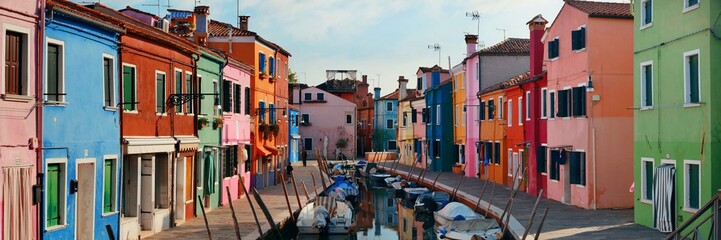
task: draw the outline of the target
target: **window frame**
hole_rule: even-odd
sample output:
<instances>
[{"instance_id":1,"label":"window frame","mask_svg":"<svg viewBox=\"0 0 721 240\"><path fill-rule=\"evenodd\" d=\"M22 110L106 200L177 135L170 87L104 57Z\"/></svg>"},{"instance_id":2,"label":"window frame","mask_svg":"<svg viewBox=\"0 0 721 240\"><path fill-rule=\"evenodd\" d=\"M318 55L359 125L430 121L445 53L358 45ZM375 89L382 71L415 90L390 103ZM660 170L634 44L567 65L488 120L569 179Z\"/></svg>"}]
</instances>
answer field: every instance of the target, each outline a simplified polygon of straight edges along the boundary
<instances>
[{"instance_id":1,"label":"window frame","mask_svg":"<svg viewBox=\"0 0 721 240\"><path fill-rule=\"evenodd\" d=\"M557 100L556 96L557 96L556 90L549 90L548 93L548 116L548 120L554 120L556 117L556 104Z\"/></svg>"},{"instance_id":2,"label":"window frame","mask_svg":"<svg viewBox=\"0 0 721 240\"><path fill-rule=\"evenodd\" d=\"M185 71L185 82L186 93L192 94L196 91L194 89L193 76L192 72L188 71ZM195 109L194 105L194 101L190 100L192 101L187 102L186 108L184 112L189 115L195 115L196 110Z\"/></svg>"},{"instance_id":3,"label":"window frame","mask_svg":"<svg viewBox=\"0 0 721 240\"><path fill-rule=\"evenodd\" d=\"M548 49L548 53L549 53L547 57L549 61L553 61L557 60L560 56L560 37L558 36L556 36L549 41L547 42L549 43L547 47ZM551 49L551 44L555 44L555 48ZM550 56L553 55L553 57Z\"/></svg>"},{"instance_id":4,"label":"window frame","mask_svg":"<svg viewBox=\"0 0 721 240\"><path fill-rule=\"evenodd\" d=\"M587 152L582 149L575 149L575 150L567 152L567 160L568 165L569 177L568 181L571 182L571 177L569 176L573 174L573 169L570 168L570 161L572 161L571 157L571 153L576 153L580 154L579 165L579 179L580 183L569 183L579 188L585 188L588 184L588 177L587 170L588 172L587 156Z\"/></svg>"},{"instance_id":5,"label":"window frame","mask_svg":"<svg viewBox=\"0 0 721 240\"><path fill-rule=\"evenodd\" d=\"M506 112L508 116L507 117L507 126L509 127L513 126L513 100L511 99L509 99L507 103L507 110Z\"/></svg>"},{"instance_id":6,"label":"window frame","mask_svg":"<svg viewBox=\"0 0 721 240\"><path fill-rule=\"evenodd\" d=\"M106 216L113 215L119 213L118 192L119 186L118 186L120 174L118 166L119 163L117 155L104 155L103 160L103 182L104 184L105 178L105 161L113 161L113 167L112 172L114 173L114 177L111 181L111 185L114 189L111 189L111 209L109 212L105 212L104 208L105 200L105 184L102 185L102 203L103 205L102 216Z\"/></svg>"},{"instance_id":7,"label":"window frame","mask_svg":"<svg viewBox=\"0 0 721 240\"><path fill-rule=\"evenodd\" d=\"M499 110L497 114L497 119L502 120L503 118L504 110L503 112L504 106L505 104L503 102L504 98L503 96L499 96L497 106L498 104L498 110Z\"/></svg>"},{"instance_id":8,"label":"window frame","mask_svg":"<svg viewBox=\"0 0 721 240\"><path fill-rule=\"evenodd\" d=\"M572 44L572 51L576 53L585 51L586 50L587 42L586 34L587 32L586 26L585 24L580 26L575 30L571 32L576 32L582 33L583 41L578 40L581 42L579 42L574 44L574 40L573 36L571 40ZM577 48L573 48L578 46L574 45L577 44L583 44L583 47Z\"/></svg>"},{"instance_id":9,"label":"window frame","mask_svg":"<svg viewBox=\"0 0 721 240\"><path fill-rule=\"evenodd\" d=\"M154 86L155 92L154 90L155 96L155 111L156 115L160 115L163 116L167 115L167 104L165 100L167 97L167 74L164 72L159 70L155 70L154 73L154 82L155 82ZM162 112L158 112L158 77L159 75L163 75L163 85Z\"/></svg>"},{"instance_id":10,"label":"window frame","mask_svg":"<svg viewBox=\"0 0 721 240\"><path fill-rule=\"evenodd\" d=\"M58 214L63 216L59 216L58 225L48 226L48 212L49 208L48 204L50 203L48 200L48 178L46 177L43 179L45 188L44 190L46 194L43 194L44 201L45 203L43 207L44 217L42 226L44 226L45 232L48 232L67 227L69 225L67 221L67 201L69 193L68 184L68 162L67 158L47 158L45 161L45 170L46 174L49 165L58 164L62 172L60 176L61 179L58 184L58 191L63 193L59 193L58 208Z\"/></svg>"},{"instance_id":11,"label":"window frame","mask_svg":"<svg viewBox=\"0 0 721 240\"><path fill-rule=\"evenodd\" d=\"M388 140L387 143L387 150L398 150L398 148L397 141L395 140ZM395 143L394 144L394 148L391 149L390 146L391 148L391 142Z\"/></svg>"},{"instance_id":12,"label":"window frame","mask_svg":"<svg viewBox=\"0 0 721 240\"><path fill-rule=\"evenodd\" d=\"M525 113L526 114L525 119L526 121L530 121L531 117L531 93L530 91L526 91L525 96L525 108L526 106Z\"/></svg>"},{"instance_id":13,"label":"window frame","mask_svg":"<svg viewBox=\"0 0 721 240\"><path fill-rule=\"evenodd\" d=\"M641 110L648 110L653 109L653 78L655 74L653 74L654 67L653 66L653 61L648 61L640 63L640 100ZM646 73L645 68L650 66L651 70L651 87L647 86L646 81ZM651 104L647 105L646 101L647 95L646 97L647 88L651 88Z\"/></svg>"},{"instance_id":14,"label":"window frame","mask_svg":"<svg viewBox=\"0 0 721 240\"><path fill-rule=\"evenodd\" d=\"M125 82L124 75L123 73L123 91L122 96L123 94L123 102L128 104L123 104L123 106L127 105L132 106L132 110L129 110L124 107L123 108L124 113L133 113L137 114L139 112L138 109L138 105L140 104L137 100L137 78L138 80L137 71L137 66L133 64L126 63L122 63L123 70L124 72L125 67L131 68L133 72L133 78L132 83L133 87L132 98L134 99L125 99L125 93L126 89L124 86Z\"/></svg>"},{"instance_id":15,"label":"window frame","mask_svg":"<svg viewBox=\"0 0 721 240\"><path fill-rule=\"evenodd\" d=\"M508 164L507 171L507 176L512 178L514 173L513 168L516 166L512 164L515 160L513 159L515 155L517 158L517 153L514 152L512 148L508 148L507 151L507 166Z\"/></svg>"},{"instance_id":16,"label":"window frame","mask_svg":"<svg viewBox=\"0 0 721 240\"><path fill-rule=\"evenodd\" d=\"M694 107L699 106L702 101L701 82L701 66L700 49L693 49L695 50L688 51L683 53L684 83L684 107ZM698 77L697 82L698 80L698 102L691 102L690 95L690 69L691 71L688 61L689 57L696 55L697 61L697 67Z\"/></svg>"},{"instance_id":17,"label":"window frame","mask_svg":"<svg viewBox=\"0 0 721 240\"><path fill-rule=\"evenodd\" d=\"M642 30L650 27L653 26L654 9L653 5L653 0L641 0L640 11L640 30ZM645 6L648 2L651 6L650 7L650 22L644 22L646 17Z\"/></svg>"},{"instance_id":18,"label":"window frame","mask_svg":"<svg viewBox=\"0 0 721 240\"><path fill-rule=\"evenodd\" d=\"M301 117L300 119L303 124L301 125L306 125L306 126L310 125L310 114L308 113L300 113ZM307 121L303 121L306 117L303 116L307 116Z\"/></svg>"},{"instance_id":19,"label":"window frame","mask_svg":"<svg viewBox=\"0 0 721 240\"><path fill-rule=\"evenodd\" d=\"M45 78L45 82L44 93L46 94L43 98L45 102L52 103L67 103L66 99L65 84L65 45L64 41L48 37L46 37L45 53L46 55L44 69ZM48 71L48 63L47 50L50 44L59 46L58 69L58 84L57 100L48 100L49 96L50 97L47 86L49 86Z\"/></svg>"},{"instance_id":20,"label":"window frame","mask_svg":"<svg viewBox=\"0 0 721 240\"><path fill-rule=\"evenodd\" d=\"M645 198L645 194L647 190L646 187L647 183L646 180L647 178L645 168L645 163L650 162L651 164L652 170L655 176L656 167L655 160L656 159L644 157L641 157L641 189L641 193L640 202L649 204L653 204L653 195L650 200ZM651 176L652 182L654 176ZM654 191L654 189L651 190Z\"/></svg>"},{"instance_id":21,"label":"window frame","mask_svg":"<svg viewBox=\"0 0 721 240\"><path fill-rule=\"evenodd\" d=\"M312 101L312 93L308 92L307 92L305 93L304 93L303 97L303 101Z\"/></svg>"},{"instance_id":22,"label":"window frame","mask_svg":"<svg viewBox=\"0 0 721 240\"><path fill-rule=\"evenodd\" d=\"M548 108L547 110L548 104L548 100L547 98L549 94L548 93L548 89L547 87L543 87L540 92L541 106L541 115L540 119L548 119Z\"/></svg>"},{"instance_id":23,"label":"window frame","mask_svg":"<svg viewBox=\"0 0 721 240\"><path fill-rule=\"evenodd\" d=\"M319 101L326 101L325 98L325 97L324 93L320 92L317 92L316 95L316 100Z\"/></svg>"},{"instance_id":24,"label":"window frame","mask_svg":"<svg viewBox=\"0 0 721 240\"><path fill-rule=\"evenodd\" d=\"M521 126L523 125L523 112L524 114L523 107L523 97L518 97L518 125Z\"/></svg>"},{"instance_id":25,"label":"window frame","mask_svg":"<svg viewBox=\"0 0 721 240\"><path fill-rule=\"evenodd\" d=\"M312 152L313 148L313 138L309 138L305 137L307 138L303 138L303 149L306 151ZM307 149L307 142L310 142L310 149Z\"/></svg>"},{"instance_id":26,"label":"window frame","mask_svg":"<svg viewBox=\"0 0 721 240\"><path fill-rule=\"evenodd\" d=\"M436 106L436 125L441 125L441 105L439 104L437 105Z\"/></svg>"},{"instance_id":27,"label":"window frame","mask_svg":"<svg viewBox=\"0 0 721 240\"><path fill-rule=\"evenodd\" d=\"M393 110L393 103L392 101L388 101L387 103L386 101L386 106L385 108L387 112L392 112Z\"/></svg>"},{"instance_id":28,"label":"window frame","mask_svg":"<svg viewBox=\"0 0 721 240\"><path fill-rule=\"evenodd\" d=\"M702 194L701 164L701 160L683 160L684 168L684 184L683 186L684 190L683 211L694 213L698 211L702 207L703 202L701 200ZM691 208L689 205L689 185L690 181L689 176L690 165L698 165L698 189L699 187L698 194L698 208Z\"/></svg>"},{"instance_id":29,"label":"window frame","mask_svg":"<svg viewBox=\"0 0 721 240\"><path fill-rule=\"evenodd\" d=\"M394 120L392 119L386 119L386 123L385 125L386 127L384 128L389 129L394 129Z\"/></svg>"},{"instance_id":30,"label":"window frame","mask_svg":"<svg viewBox=\"0 0 721 240\"><path fill-rule=\"evenodd\" d=\"M345 114L346 116L346 125L352 125L353 123L353 119L352 114L347 113Z\"/></svg>"},{"instance_id":31,"label":"window frame","mask_svg":"<svg viewBox=\"0 0 721 240\"><path fill-rule=\"evenodd\" d=\"M188 90L184 91L183 88L186 83L185 80L185 73L182 69L178 68L174 68L173 83L173 94L182 94L186 92ZM185 109L185 108L184 104L180 104L174 107L177 114L183 114ZM178 78L177 80L178 74L180 74L180 86L179 83ZM176 91L178 90L178 85L180 88L180 92Z\"/></svg>"},{"instance_id":32,"label":"window frame","mask_svg":"<svg viewBox=\"0 0 721 240\"><path fill-rule=\"evenodd\" d=\"M684 6L683 4L682 14L683 12L684 14L688 12L696 9L700 7L700 0L697 0L696 4L692 5L689 5L689 0L684 0L683 2Z\"/></svg>"},{"instance_id":33,"label":"window frame","mask_svg":"<svg viewBox=\"0 0 721 240\"><path fill-rule=\"evenodd\" d=\"M25 57L22 60L23 67L19 73L21 76L20 83L19 83L23 90L18 94L7 94L5 88L8 80L5 77L5 71L0 76L0 95L7 99L8 95L15 96L31 97L32 92L29 88L30 83L29 76L29 69L31 65L30 56L30 45L29 38L33 35L31 29L8 23L3 23L2 26L3 27L2 34L0 41L2 41L3 54L0 58L0 65L5 66L6 62L5 55L7 52L7 45L6 38L9 32L15 32L21 34L23 42L22 49L20 49L21 55ZM29 101L32 99L20 98L24 101Z\"/></svg>"},{"instance_id":34,"label":"window frame","mask_svg":"<svg viewBox=\"0 0 721 240\"><path fill-rule=\"evenodd\" d=\"M111 60L110 66L112 71L110 76L111 76L110 93L111 91L110 101L110 105L105 105L106 92L106 88L105 69L103 65L103 105L106 110L115 109L117 105L116 89L117 83L117 69L116 57L112 55L106 53L102 53L102 61L104 65L106 58ZM167 75L166 77L166 84L167 82Z\"/></svg>"}]
</instances>

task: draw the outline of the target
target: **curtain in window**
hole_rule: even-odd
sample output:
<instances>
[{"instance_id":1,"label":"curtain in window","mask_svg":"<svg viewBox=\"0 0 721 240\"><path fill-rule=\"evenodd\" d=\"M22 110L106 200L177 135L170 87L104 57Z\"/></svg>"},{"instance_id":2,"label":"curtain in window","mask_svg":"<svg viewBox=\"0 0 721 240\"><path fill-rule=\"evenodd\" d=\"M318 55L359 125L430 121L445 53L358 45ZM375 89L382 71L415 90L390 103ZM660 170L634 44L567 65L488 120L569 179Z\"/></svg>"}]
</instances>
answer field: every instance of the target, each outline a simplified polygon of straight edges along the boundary
<instances>
[{"instance_id":1,"label":"curtain in window","mask_svg":"<svg viewBox=\"0 0 721 240\"><path fill-rule=\"evenodd\" d=\"M209 195L215 192L215 184L214 186L215 180L215 163L214 156L213 152L206 152L204 158L205 164L205 185L204 187L205 191L205 195Z\"/></svg>"},{"instance_id":2,"label":"curtain in window","mask_svg":"<svg viewBox=\"0 0 721 240\"><path fill-rule=\"evenodd\" d=\"M8 240L15 240L32 239L33 235L33 222L31 184L33 176L32 169L29 167L22 168L16 167L2 168L3 176L3 193L2 197L3 203L3 239Z\"/></svg>"},{"instance_id":3,"label":"curtain in window","mask_svg":"<svg viewBox=\"0 0 721 240\"><path fill-rule=\"evenodd\" d=\"M657 168L654 178L655 186L653 198L653 205L654 227L660 231L666 233L668 233L674 230L675 216L675 209L674 211L675 204L674 195L675 167L672 165L663 165Z\"/></svg>"}]
</instances>

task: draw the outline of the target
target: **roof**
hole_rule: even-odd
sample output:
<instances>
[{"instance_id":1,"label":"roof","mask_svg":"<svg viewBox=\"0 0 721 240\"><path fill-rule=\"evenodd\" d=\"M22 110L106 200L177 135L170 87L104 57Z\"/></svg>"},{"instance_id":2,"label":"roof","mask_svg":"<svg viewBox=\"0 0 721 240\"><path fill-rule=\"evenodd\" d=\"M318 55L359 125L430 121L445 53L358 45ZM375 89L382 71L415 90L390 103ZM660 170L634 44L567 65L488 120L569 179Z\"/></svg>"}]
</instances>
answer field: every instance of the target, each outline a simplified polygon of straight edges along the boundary
<instances>
[{"instance_id":1,"label":"roof","mask_svg":"<svg viewBox=\"0 0 721 240\"><path fill-rule=\"evenodd\" d=\"M401 99L401 101L413 101L418 99L422 99L423 97L420 91L419 91L415 89L408 89L411 90L405 98Z\"/></svg>"},{"instance_id":2,"label":"roof","mask_svg":"<svg viewBox=\"0 0 721 240\"><path fill-rule=\"evenodd\" d=\"M121 33L126 33L122 26L123 22L118 19L109 16L102 13L77 4L68 1L62 0L48 0L46 4L48 9L54 10L80 18L92 24L107 28L116 32Z\"/></svg>"},{"instance_id":3,"label":"roof","mask_svg":"<svg viewBox=\"0 0 721 240\"><path fill-rule=\"evenodd\" d=\"M465 58L467 59L472 58L479 55L486 56L519 56L530 55L530 39L514 38L507 38L507 39L488 47L482 49Z\"/></svg>"},{"instance_id":4,"label":"roof","mask_svg":"<svg viewBox=\"0 0 721 240\"><path fill-rule=\"evenodd\" d=\"M398 90L400 89L396 89L396 90L378 99L379 100L398 100L400 91ZM413 94L414 91L417 91L414 89L406 89L406 96Z\"/></svg>"},{"instance_id":5,"label":"roof","mask_svg":"<svg viewBox=\"0 0 721 240\"><path fill-rule=\"evenodd\" d=\"M249 71L249 72L251 76L254 75L254 68L251 66L247 64L246 64L240 60L238 60L230 56L226 56L227 58L228 64L235 66L237 66L242 69Z\"/></svg>"},{"instance_id":6,"label":"roof","mask_svg":"<svg viewBox=\"0 0 721 240\"><path fill-rule=\"evenodd\" d=\"M478 96L488 93L507 88L515 86L524 81L530 78L530 72L526 72L521 74L520 74L500 83L493 85L482 90L477 93Z\"/></svg>"},{"instance_id":7,"label":"roof","mask_svg":"<svg viewBox=\"0 0 721 240\"><path fill-rule=\"evenodd\" d=\"M93 3L95 4L85 6L91 9L93 9L109 16L123 22L123 25L126 29L128 33L137 35L157 41L162 41L161 45L167 45L162 43L168 43L173 47L191 53L197 53L197 45L185 39L172 34L167 33L162 30L146 24L136 19L121 13L99 3ZM129 7L125 9L133 9Z\"/></svg>"},{"instance_id":8,"label":"roof","mask_svg":"<svg viewBox=\"0 0 721 240\"><path fill-rule=\"evenodd\" d=\"M352 93L356 91L357 87L361 82L357 80L353 80L346 78L347 79L340 80L334 79L328 80L316 86L318 88L325 91L333 93Z\"/></svg>"},{"instance_id":9,"label":"roof","mask_svg":"<svg viewBox=\"0 0 721 240\"><path fill-rule=\"evenodd\" d=\"M281 47L277 44L272 42L265 39L255 32L247 30L244 30L234 27L230 24L214 20L210 20L208 27L208 31L209 37L228 37L229 33L233 36L248 36L255 37L257 41L262 43L281 52L291 58L291 54L286 50Z\"/></svg>"},{"instance_id":10,"label":"roof","mask_svg":"<svg viewBox=\"0 0 721 240\"><path fill-rule=\"evenodd\" d=\"M631 14L631 7L629 3L603 2L588 1L570 0L565 0L566 4L589 14L590 17L620 18L634 18Z\"/></svg>"},{"instance_id":11,"label":"roof","mask_svg":"<svg viewBox=\"0 0 721 240\"><path fill-rule=\"evenodd\" d=\"M422 73L424 73L436 71L443 73L450 73L449 70L443 68L437 65L433 65L435 66L428 68L430 67L419 67L419 71Z\"/></svg>"},{"instance_id":12,"label":"roof","mask_svg":"<svg viewBox=\"0 0 721 240\"><path fill-rule=\"evenodd\" d=\"M130 10L146 15L151 17L157 20L160 19L159 17L151 13L147 12L134 8L130 7L131 6L127 6L125 7L127 8L118 10L120 12L121 12L125 11Z\"/></svg>"}]
</instances>

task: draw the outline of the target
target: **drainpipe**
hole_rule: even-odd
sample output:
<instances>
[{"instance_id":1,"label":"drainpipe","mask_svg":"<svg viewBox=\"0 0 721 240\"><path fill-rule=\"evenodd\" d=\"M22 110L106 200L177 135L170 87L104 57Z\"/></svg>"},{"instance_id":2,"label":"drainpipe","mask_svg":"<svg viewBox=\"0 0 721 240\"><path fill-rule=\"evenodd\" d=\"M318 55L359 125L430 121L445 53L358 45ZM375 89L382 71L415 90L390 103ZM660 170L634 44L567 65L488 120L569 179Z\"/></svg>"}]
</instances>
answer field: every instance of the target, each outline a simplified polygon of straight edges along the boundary
<instances>
[{"instance_id":1,"label":"drainpipe","mask_svg":"<svg viewBox=\"0 0 721 240\"><path fill-rule=\"evenodd\" d=\"M194 93L200 93L200 88L197 77L197 61L199 61L199 56L193 54L192 74L192 78L195 80L192 82L193 86ZM200 100L196 99L192 99L193 103L192 103L194 108L193 110L195 113L193 119L193 123L194 135L199 138L198 130L197 125L198 117L201 112ZM194 205L195 205L193 209L195 209L195 206L198 206L197 199L197 187L193 187L192 192L194 200ZM203 155L198 154L194 156L195 163L199 162L199 157ZM193 214L197 217L196 210ZM195 178L193 182L197 182L196 180ZM194 175L197 178L197 174ZM202 186L202 180L201 183Z\"/></svg>"},{"instance_id":2,"label":"drainpipe","mask_svg":"<svg viewBox=\"0 0 721 240\"><path fill-rule=\"evenodd\" d=\"M224 63L221 65L219 65L219 79L223 79L224 75L223 69L229 64L228 57L229 56L219 51L213 51L220 55L224 57ZM222 202L223 200L223 195L222 186L223 178L222 174L219 174L220 178L220 184L221 190L219 193L219 206L223 206ZM221 130L219 134L219 141L221 146L223 145L222 132L222 126L220 126ZM223 100L222 99L219 95L219 102ZM221 118L223 117L222 114L222 110L221 113ZM221 159L221 167L223 161ZM232 201L232 198L227 200Z\"/></svg>"},{"instance_id":3,"label":"drainpipe","mask_svg":"<svg viewBox=\"0 0 721 240\"><path fill-rule=\"evenodd\" d=\"M36 44L37 48L36 52L36 79L44 79L44 72L42 67L37 67L38 66L43 66L44 52L44 40L45 16L46 2L41 0L40 9L38 10L39 16L36 33ZM42 146L42 112L43 108L42 104L43 100L43 88L42 81L35 81L36 86L35 87L36 135L39 146ZM36 146L36 185L40 190L41 196L44 196L44 177L43 156L41 148ZM44 216L43 206L45 205L44 197L41 197L39 203L36 207L39 221L37 222L37 239L43 240Z\"/></svg>"}]
</instances>

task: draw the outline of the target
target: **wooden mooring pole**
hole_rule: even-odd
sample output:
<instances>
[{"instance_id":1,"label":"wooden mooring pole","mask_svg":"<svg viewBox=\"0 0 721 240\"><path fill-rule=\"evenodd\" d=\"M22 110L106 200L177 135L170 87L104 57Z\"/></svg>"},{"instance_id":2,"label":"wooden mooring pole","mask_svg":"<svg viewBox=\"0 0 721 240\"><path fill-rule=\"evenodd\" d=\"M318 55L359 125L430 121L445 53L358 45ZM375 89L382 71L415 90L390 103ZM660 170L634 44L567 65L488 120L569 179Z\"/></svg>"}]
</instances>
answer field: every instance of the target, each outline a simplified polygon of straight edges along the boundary
<instances>
[{"instance_id":1,"label":"wooden mooring pole","mask_svg":"<svg viewBox=\"0 0 721 240\"><path fill-rule=\"evenodd\" d=\"M253 188L252 191L253 191L253 195L264 214L267 220L270 224L273 231L276 237L276 239L283 239L283 237L280 231L273 220L272 215L263 201L262 198L257 191L257 189Z\"/></svg>"},{"instance_id":2,"label":"wooden mooring pole","mask_svg":"<svg viewBox=\"0 0 721 240\"><path fill-rule=\"evenodd\" d=\"M547 207L544 212L544 214L538 228L535 237L534 235L534 240L538 240L541 233L542 228L545 222L546 217L549 210Z\"/></svg>"},{"instance_id":3,"label":"wooden mooring pole","mask_svg":"<svg viewBox=\"0 0 721 240\"><path fill-rule=\"evenodd\" d=\"M317 186L315 178L313 172L311 172L311 175L313 183L313 189L315 193L316 196L318 196Z\"/></svg>"},{"instance_id":4,"label":"wooden mooring pole","mask_svg":"<svg viewBox=\"0 0 721 240\"><path fill-rule=\"evenodd\" d=\"M291 181L293 185L297 201L298 205L298 209L302 209L302 204L301 206L300 198L297 185L296 184L295 177L294 179L294 175L291 171Z\"/></svg>"},{"instance_id":5,"label":"wooden mooring pole","mask_svg":"<svg viewBox=\"0 0 721 240\"><path fill-rule=\"evenodd\" d=\"M234 229L238 240L241 240L241 237L238 223L237 218L235 214L234 207L233 207L231 195L228 186L226 186L226 191L230 208L234 224Z\"/></svg>"},{"instance_id":6,"label":"wooden mooring pole","mask_svg":"<svg viewBox=\"0 0 721 240\"><path fill-rule=\"evenodd\" d=\"M290 205L289 198L286 187L286 181L283 175L281 173L282 187L285 196L286 204L287 202L287 207L289 212L290 218L293 221L295 221L292 209Z\"/></svg>"},{"instance_id":7,"label":"wooden mooring pole","mask_svg":"<svg viewBox=\"0 0 721 240\"><path fill-rule=\"evenodd\" d=\"M533 223L535 215L536 215L537 208L540 201L540 199L543 193L544 189L541 189L538 194L531 216L529 220L528 226L526 228L523 235L522 240L525 240Z\"/></svg>"},{"instance_id":8,"label":"wooden mooring pole","mask_svg":"<svg viewBox=\"0 0 721 240\"><path fill-rule=\"evenodd\" d=\"M464 177L465 176L461 175L460 174L459 179L455 188L452 193L451 199L452 201L455 200L455 197L458 191L458 187L459 188L462 181Z\"/></svg>"},{"instance_id":9,"label":"wooden mooring pole","mask_svg":"<svg viewBox=\"0 0 721 240\"><path fill-rule=\"evenodd\" d=\"M254 217L254 219L258 228L259 236L262 236L263 234L259 220L253 204L251 200L249 192L245 186L244 182L243 177L240 177L241 185L244 192L247 200L249 204L251 210Z\"/></svg>"},{"instance_id":10,"label":"wooden mooring pole","mask_svg":"<svg viewBox=\"0 0 721 240\"><path fill-rule=\"evenodd\" d=\"M212 240L212 238L208 223L206 214L204 208L204 206L202 200L200 196L197 196L198 203L200 204L202 214L204 219L205 225L208 235L208 239L211 240Z\"/></svg>"},{"instance_id":11,"label":"wooden mooring pole","mask_svg":"<svg viewBox=\"0 0 721 240\"><path fill-rule=\"evenodd\" d=\"M441 172L438 172L438 173L433 182L430 190L433 191L434 191L435 186L437 181L441 174Z\"/></svg>"},{"instance_id":12,"label":"wooden mooring pole","mask_svg":"<svg viewBox=\"0 0 721 240\"><path fill-rule=\"evenodd\" d=\"M485 192L486 188L488 184L488 181L484 181L484 185L481 192L477 202L475 206L474 207L474 212L476 212L478 208L482 198Z\"/></svg>"},{"instance_id":13,"label":"wooden mooring pole","mask_svg":"<svg viewBox=\"0 0 721 240\"><path fill-rule=\"evenodd\" d=\"M306 201L307 201L311 200L309 199L309 195L305 184L302 180L301 183L301 184L304 191L306 197Z\"/></svg>"}]
</instances>

